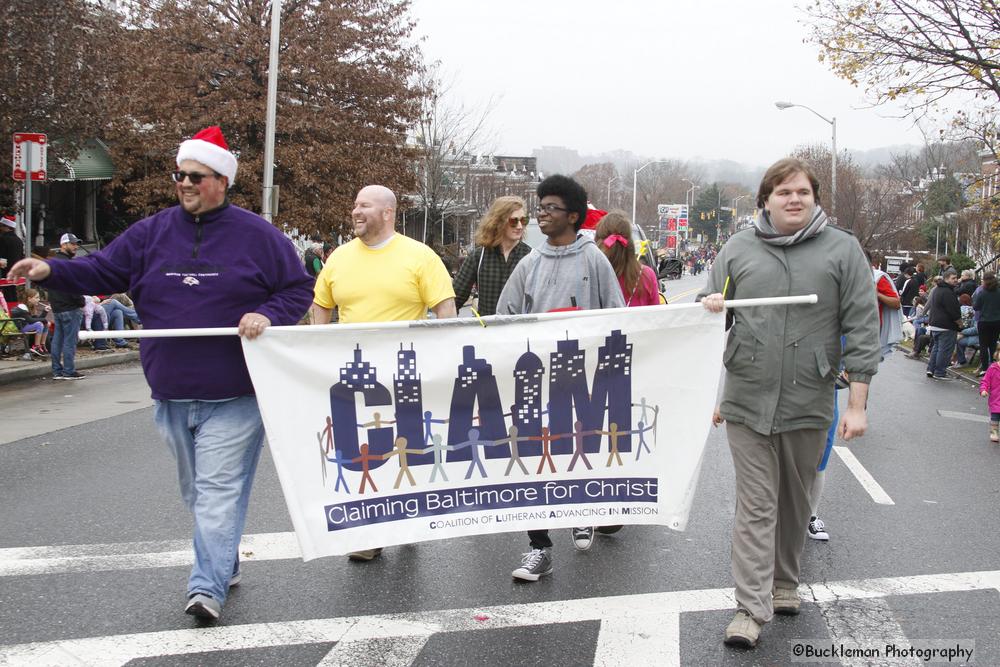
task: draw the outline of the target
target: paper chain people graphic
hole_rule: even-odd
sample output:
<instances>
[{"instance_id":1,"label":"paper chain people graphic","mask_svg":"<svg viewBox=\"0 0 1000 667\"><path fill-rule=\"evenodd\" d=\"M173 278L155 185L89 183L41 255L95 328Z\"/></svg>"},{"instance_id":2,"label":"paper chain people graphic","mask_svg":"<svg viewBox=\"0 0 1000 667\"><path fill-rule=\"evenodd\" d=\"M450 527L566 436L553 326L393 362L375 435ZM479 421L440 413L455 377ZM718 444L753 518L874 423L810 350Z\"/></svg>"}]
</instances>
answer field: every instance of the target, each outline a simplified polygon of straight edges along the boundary
<instances>
[{"instance_id":1,"label":"paper chain people graphic","mask_svg":"<svg viewBox=\"0 0 1000 667\"><path fill-rule=\"evenodd\" d=\"M411 450L405 437L396 437L393 449L384 455L369 455L368 443L362 443L359 457L347 458L334 448L332 419L327 415L323 429L316 433L321 452L323 484L327 481L326 463L334 463L337 467L337 476L334 490L339 491L342 486L345 493L351 492L344 475L344 463L360 463L362 475L358 493L363 494L370 485L372 492L378 492L370 472L370 462L397 458L399 470L393 488L398 490L405 475L410 487L417 486L407 456L432 453L434 457L429 482L435 482L439 474L443 482L448 481L443 464L445 452L467 449L471 452L471 460L464 479L469 480L477 470L481 478L489 478L481 459L484 448L507 445L510 453L504 476L509 477L516 464L524 476L532 476L521 457L518 444L528 442L541 442L542 450L535 476L556 473L557 469L551 453L551 443L562 438L572 438L574 443L573 454L566 470L572 472L579 462L589 470L594 469L583 446L585 436L598 435L606 438L608 445L608 456L605 467L624 465L619 449L620 438L633 435L638 435L635 460L639 460L643 452L652 453L645 434L652 431L654 448L657 440L656 434L659 406L650 406L644 398L631 406L641 410L641 418L636 429L621 431L615 422L610 423L607 430L596 429L584 430L582 421L576 420L573 433L551 434L548 427L543 427L539 436L519 436L517 425L510 426L506 437L496 440L483 440L477 427L467 431L467 440L453 445L444 444L441 434L433 433L433 424L443 425L449 423L449 419L434 419L431 411L424 412L425 438L426 447ZM396 422L383 419L379 412L374 412L372 421L357 425L359 429L377 428ZM652 421L647 426L646 417L652 414Z\"/></svg>"}]
</instances>

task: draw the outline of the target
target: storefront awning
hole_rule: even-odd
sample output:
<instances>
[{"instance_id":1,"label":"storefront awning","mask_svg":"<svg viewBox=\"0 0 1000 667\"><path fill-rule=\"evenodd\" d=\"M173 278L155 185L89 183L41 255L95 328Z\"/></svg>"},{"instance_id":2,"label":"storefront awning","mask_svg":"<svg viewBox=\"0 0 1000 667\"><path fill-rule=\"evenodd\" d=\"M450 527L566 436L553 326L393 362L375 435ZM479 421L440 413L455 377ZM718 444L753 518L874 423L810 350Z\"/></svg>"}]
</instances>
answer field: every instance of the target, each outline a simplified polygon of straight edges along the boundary
<instances>
[{"instance_id":1,"label":"storefront awning","mask_svg":"<svg viewBox=\"0 0 1000 667\"><path fill-rule=\"evenodd\" d=\"M48 175L48 181L76 181L109 180L114 176L114 166L107 148L100 140L91 139L84 144L77 155L72 159L59 158L51 163Z\"/></svg>"}]
</instances>

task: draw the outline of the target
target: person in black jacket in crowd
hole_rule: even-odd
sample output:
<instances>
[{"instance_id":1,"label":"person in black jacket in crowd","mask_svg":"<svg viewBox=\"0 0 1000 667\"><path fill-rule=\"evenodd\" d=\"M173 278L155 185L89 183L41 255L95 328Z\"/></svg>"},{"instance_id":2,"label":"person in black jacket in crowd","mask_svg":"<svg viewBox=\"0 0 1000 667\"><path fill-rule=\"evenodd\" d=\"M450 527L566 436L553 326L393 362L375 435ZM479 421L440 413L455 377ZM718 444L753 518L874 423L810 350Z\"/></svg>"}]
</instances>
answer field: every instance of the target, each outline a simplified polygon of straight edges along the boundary
<instances>
[{"instance_id":1,"label":"person in black jacket in crowd","mask_svg":"<svg viewBox=\"0 0 1000 667\"><path fill-rule=\"evenodd\" d=\"M899 294L904 317L910 317L914 308L913 304L914 300L919 294L919 288L921 284L915 276L915 270L912 266L902 272L897 282L897 290Z\"/></svg>"},{"instance_id":2,"label":"person in black jacket in crowd","mask_svg":"<svg viewBox=\"0 0 1000 667\"><path fill-rule=\"evenodd\" d=\"M53 377L54 380L74 380L86 377L75 370L75 355L79 332L83 317L84 296L80 294L74 294L48 289L49 301L55 322L55 327L50 348ZM60 250L55 253L55 260L71 261L79 248L80 239L71 233L65 233L60 240Z\"/></svg>"},{"instance_id":3,"label":"person in black jacket in crowd","mask_svg":"<svg viewBox=\"0 0 1000 667\"><path fill-rule=\"evenodd\" d=\"M955 347L961 319L960 304L955 289L959 281L957 272L953 269L948 269L944 271L942 284L933 290L929 303L930 317L928 329L933 339L933 346L930 352L926 372L927 376L939 380L951 380L946 371Z\"/></svg>"},{"instance_id":4,"label":"person in black jacket in crowd","mask_svg":"<svg viewBox=\"0 0 1000 667\"><path fill-rule=\"evenodd\" d=\"M24 258L24 244L16 233L16 221L13 216L5 215L0 218L0 278L6 277L7 271L18 261ZM12 286L2 288L2 292L7 302L11 303L17 300L16 288Z\"/></svg>"},{"instance_id":5,"label":"person in black jacket in crowd","mask_svg":"<svg viewBox=\"0 0 1000 667\"><path fill-rule=\"evenodd\" d=\"M979 314L977 325L980 343L980 367L978 377L984 376L994 356L997 346L998 337L1000 337L1000 291L996 274L992 272L988 272L983 275L982 288L974 294L972 303L973 307Z\"/></svg>"},{"instance_id":6,"label":"person in black jacket in crowd","mask_svg":"<svg viewBox=\"0 0 1000 667\"><path fill-rule=\"evenodd\" d=\"M967 294L971 297L976 291L979 285L978 284L975 277L975 271L971 269L966 269L961 272L960 282L956 290L957 295Z\"/></svg>"}]
</instances>

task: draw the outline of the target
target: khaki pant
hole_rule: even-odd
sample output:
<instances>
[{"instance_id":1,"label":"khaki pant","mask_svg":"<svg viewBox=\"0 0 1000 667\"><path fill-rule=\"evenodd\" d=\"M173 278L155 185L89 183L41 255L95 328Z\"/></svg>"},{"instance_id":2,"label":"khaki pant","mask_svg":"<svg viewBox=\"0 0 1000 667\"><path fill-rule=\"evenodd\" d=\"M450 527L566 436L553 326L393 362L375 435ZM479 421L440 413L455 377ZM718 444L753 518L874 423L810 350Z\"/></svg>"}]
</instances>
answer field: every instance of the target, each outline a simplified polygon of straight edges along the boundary
<instances>
[{"instance_id":1,"label":"khaki pant","mask_svg":"<svg viewBox=\"0 0 1000 667\"><path fill-rule=\"evenodd\" d=\"M809 494L825 445L826 429L805 429L770 435L760 434L740 424L727 423L727 433L735 470L737 501L732 539L732 570L735 582L735 595L738 606L748 611L757 622L764 623L773 617L772 587L793 588L798 586L800 560L810 516Z\"/></svg>"}]
</instances>

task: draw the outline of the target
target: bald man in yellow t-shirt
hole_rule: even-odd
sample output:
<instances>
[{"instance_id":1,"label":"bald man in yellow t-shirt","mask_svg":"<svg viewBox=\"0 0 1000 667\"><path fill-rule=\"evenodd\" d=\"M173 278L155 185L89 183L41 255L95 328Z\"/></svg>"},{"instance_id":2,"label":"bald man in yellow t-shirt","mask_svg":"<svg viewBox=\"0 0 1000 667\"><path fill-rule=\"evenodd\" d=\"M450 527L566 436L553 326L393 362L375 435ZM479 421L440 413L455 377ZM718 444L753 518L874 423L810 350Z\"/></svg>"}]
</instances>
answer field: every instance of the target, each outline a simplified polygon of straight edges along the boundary
<instances>
[{"instance_id":1,"label":"bald man in yellow t-shirt","mask_svg":"<svg viewBox=\"0 0 1000 667\"><path fill-rule=\"evenodd\" d=\"M425 319L428 308L440 319L457 317L451 278L441 259L427 245L394 232L396 198L388 188L371 184L358 193L352 215L356 238L336 249L328 259L317 279L314 292L313 324L330 323L333 307L339 307L339 322L346 323L415 320Z\"/></svg>"},{"instance_id":2,"label":"bald man in yellow t-shirt","mask_svg":"<svg viewBox=\"0 0 1000 667\"><path fill-rule=\"evenodd\" d=\"M340 323L354 323L426 319L428 308L440 319L457 317L452 279L440 258L427 245L394 232L396 198L390 189L377 185L363 187L357 196L352 214L356 238L338 248L330 255L316 281L312 311L314 325L330 323L333 308L338 306ZM349 556L352 561L368 562L381 554L381 548L352 552Z\"/></svg>"}]
</instances>

